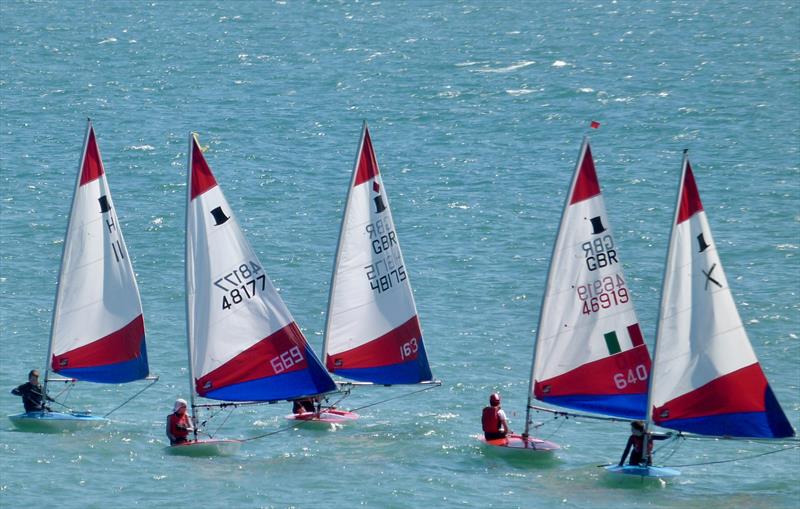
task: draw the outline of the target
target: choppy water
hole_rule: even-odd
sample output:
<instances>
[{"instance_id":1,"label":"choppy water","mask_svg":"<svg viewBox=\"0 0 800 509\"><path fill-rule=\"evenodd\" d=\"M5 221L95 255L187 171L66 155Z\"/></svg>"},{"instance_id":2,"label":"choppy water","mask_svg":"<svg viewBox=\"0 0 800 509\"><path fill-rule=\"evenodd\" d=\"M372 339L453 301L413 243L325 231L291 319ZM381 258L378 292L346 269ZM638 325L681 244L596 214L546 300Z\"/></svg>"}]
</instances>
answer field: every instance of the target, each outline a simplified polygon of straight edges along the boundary
<instances>
[{"instance_id":1,"label":"choppy water","mask_svg":"<svg viewBox=\"0 0 800 509\"><path fill-rule=\"evenodd\" d=\"M87 115L93 118L112 191L142 292L152 370L162 377L158 384L118 412L111 428L69 436L35 435L0 429L0 506L11 507L40 503L80 507L160 507L173 503L223 507L594 507L794 507L800 495L798 450L732 463L684 468L684 475L664 488L608 485L595 465L618 459L626 437L625 424L543 420L539 433L566 446L553 463L526 465L486 455L471 436L479 431L479 412L491 390L501 390L514 427L521 429L536 320L552 242L581 138L592 118L603 124L592 136L599 175L646 339L653 339L662 269L683 148L689 148L703 200L744 322L767 376L795 427L800 424L800 155L800 14L794 1L552 2L25 2L0 1L0 229L0 388L22 384L30 367L43 367L59 259ZM191 459L164 456L163 420L175 396L187 396L183 261L186 139L192 129L211 147L206 156L247 234L297 320L318 353L341 211L363 118L368 120L414 287L433 371L444 387L365 409L359 424L333 432L293 431L248 443L237 458ZM686 441L669 460L670 464L705 463L769 452L770 445ZM281 428L288 404L238 409L219 432L226 437L248 437ZM139 387L78 387L69 402L104 413ZM344 404L353 408L397 395L402 387L357 390ZM0 391L0 411L17 413L19 399Z\"/></svg>"}]
</instances>

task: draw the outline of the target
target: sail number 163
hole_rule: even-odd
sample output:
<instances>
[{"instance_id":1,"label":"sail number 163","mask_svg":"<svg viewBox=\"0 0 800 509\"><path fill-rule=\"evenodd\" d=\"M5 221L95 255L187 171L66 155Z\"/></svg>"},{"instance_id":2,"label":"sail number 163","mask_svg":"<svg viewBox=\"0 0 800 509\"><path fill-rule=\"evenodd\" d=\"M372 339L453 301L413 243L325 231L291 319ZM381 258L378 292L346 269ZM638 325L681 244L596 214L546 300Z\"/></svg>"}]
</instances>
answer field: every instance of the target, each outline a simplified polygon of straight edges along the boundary
<instances>
[{"instance_id":1,"label":"sail number 163","mask_svg":"<svg viewBox=\"0 0 800 509\"><path fill-rule=\"evenodd\" d=\"M401 344L400 349L401 359L406 359L417 353L419 348L417 338L411 338L408 342Z\"/></svg>"}]
</instances>

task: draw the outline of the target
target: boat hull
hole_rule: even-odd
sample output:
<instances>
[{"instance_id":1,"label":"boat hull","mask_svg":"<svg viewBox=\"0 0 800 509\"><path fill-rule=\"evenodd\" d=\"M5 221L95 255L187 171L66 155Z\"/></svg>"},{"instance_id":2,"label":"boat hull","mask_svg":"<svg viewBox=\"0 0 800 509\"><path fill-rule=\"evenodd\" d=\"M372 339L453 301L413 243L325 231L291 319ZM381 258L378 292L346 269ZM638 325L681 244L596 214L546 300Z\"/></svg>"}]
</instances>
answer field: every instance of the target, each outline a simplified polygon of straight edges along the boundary
<instances>
[{"instance_id":1,"label":"boat hull","mask_svg":"<svg viewBox=\"0 0 800 509\"><path fill-rule=\"evenodd\" d=\"M7 416L17 430L26 432L49 433L56 433L71 432L80 430L100 427L108 423L108 419L87 414L77 413L47 412L31 412L12 415Z\"/></svg>"},{"instance_id":2,"label":"boat hull","mask_svg":"<svg viewBox=\"0 0 800 509\"><path fill-rule=\"evenodd\" d=\"M314 412L307 412L299 414L291 414L284 416L287 420L305 423L310 426L315 425L327 426L334 425L342 425L347 424L359 419L359 415L353 412L335 409L326 409L318 413Z\"/></svg>"},{"instance_id":3,"label":"boat hull","mask_svg":"<svg viewBox=\"0 0 800 509\"><path fill-rule=\"evenodd\" d=\"M477 437L490 451L511 454L551 454L555 451L560 449L559 445L552 442L532 437L523 438L520 434L510 434L505 438L490 440L486 440L483 436Z\"/></svg>"},{"instance_id":4,"label":"boat hull","mask_svg":"<svg viewBox=\"0 0 800 509\"><path fill-rule=\"evenodd\" d=\"M241 445L241 441L235 440L197 440L175 445L169 445L166 449L169 454L178 456L199 457L222 456L231 456L237 454Z\"/></svg>"},{"instance_id":5,"label":"boat hull","mask_svg":"<svg viewBox=\"0 0 800 509\"><path fill-rule=\"evenodd\" d=\"M644 478L649 478L662 479L675 477L681 474L679 470L667 467L626 465L622 466L616 465L605 466L605 471L614 476L630 476Z\"/></svg>"}]
</instances>

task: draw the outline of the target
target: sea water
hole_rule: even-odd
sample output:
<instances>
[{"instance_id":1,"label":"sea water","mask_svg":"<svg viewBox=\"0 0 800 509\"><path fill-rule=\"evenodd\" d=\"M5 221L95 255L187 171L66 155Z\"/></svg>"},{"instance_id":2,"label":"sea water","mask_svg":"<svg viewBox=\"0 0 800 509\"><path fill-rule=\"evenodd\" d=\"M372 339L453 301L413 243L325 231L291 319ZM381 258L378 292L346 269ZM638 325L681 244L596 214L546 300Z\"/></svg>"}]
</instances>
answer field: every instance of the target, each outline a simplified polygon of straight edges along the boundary
<instances>
[{"instance_id":1,"label":"sea water","mask_svg":"<svg viewBox=\"0 0 800 509\"><path fill-rule=\"evenodd\" d=\"M535 414L536 434L564 446L553 461L526 463L487 454L473 437L480 432L480 411L492 391L500 391L514 431L523 427L533 342L552 244L582 137L589 132L609 215L646 339L651 347L682 152L687 149L734 296L761 364L794 427L800 425L800 155L800 16L796 1L572 1L548 2L416 1L228 2L66 2L0 1L0 298L0 408L5 415L21 411L21 401L6 391L25 381L29 368L44 368L57 274L86 121L91 116L142 295L151 369L160 382L113 414L110 427L63 436L14 432L8 422L0 427L0 506L157 507L180 505L211 507L637 507L797 507L799 450L746 442L686 440L656 452L659 463L683 466L683 475L667 484L611 484L597 465L618 461L627 437L627 425ZM164 423L175 397L188 397L184 291L184 221L188 132L198 131L209 163L255 250L315 351L321 351L329 282L343 206L363 119L368 121L415 294L431 366L442 387L364 408L359 422L334 431L290 430L247 442L236 457L203 459L166 456ZM248 438L282 429L291 405L284 403L224 411L207 425L218 438ZM102 415L147 385L143 382L122 386L78 384L66 403ZM339 405L354 409L411 392L415 388L357 388Z\"/></svg>"}]
</instances>

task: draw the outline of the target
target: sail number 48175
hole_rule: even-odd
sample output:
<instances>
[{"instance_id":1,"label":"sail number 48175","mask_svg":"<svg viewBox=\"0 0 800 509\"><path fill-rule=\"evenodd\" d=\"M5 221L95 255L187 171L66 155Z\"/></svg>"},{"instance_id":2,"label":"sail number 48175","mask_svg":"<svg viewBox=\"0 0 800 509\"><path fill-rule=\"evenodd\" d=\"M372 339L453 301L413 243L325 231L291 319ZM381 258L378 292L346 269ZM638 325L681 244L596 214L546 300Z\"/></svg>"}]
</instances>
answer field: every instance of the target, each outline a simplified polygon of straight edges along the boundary
<instances>
[{"instance_id":1,"label":"sail number 48175","mask_svg":"<svg viewBox=\"0 0 800 509\"><path fill-rule=\"evenodd\" d=\"M271 360L271 365L275 373L278 374L288 369L304 360L301 350L297 345Z\"/></svg>"},{"instance_id":2,"label":"sail number 48175","mask_svg":"<svg viewBox=\"0 0 800 509\"><path fill-rule=\"evenodd\" d=\"M616 387L621 390L626 388L630 385L634 385L640 382L646 382L648 378L646 365L640 364L633 368L629 368L626 373L615 373L613 377Z\"/></svg>"}]
</instances>

